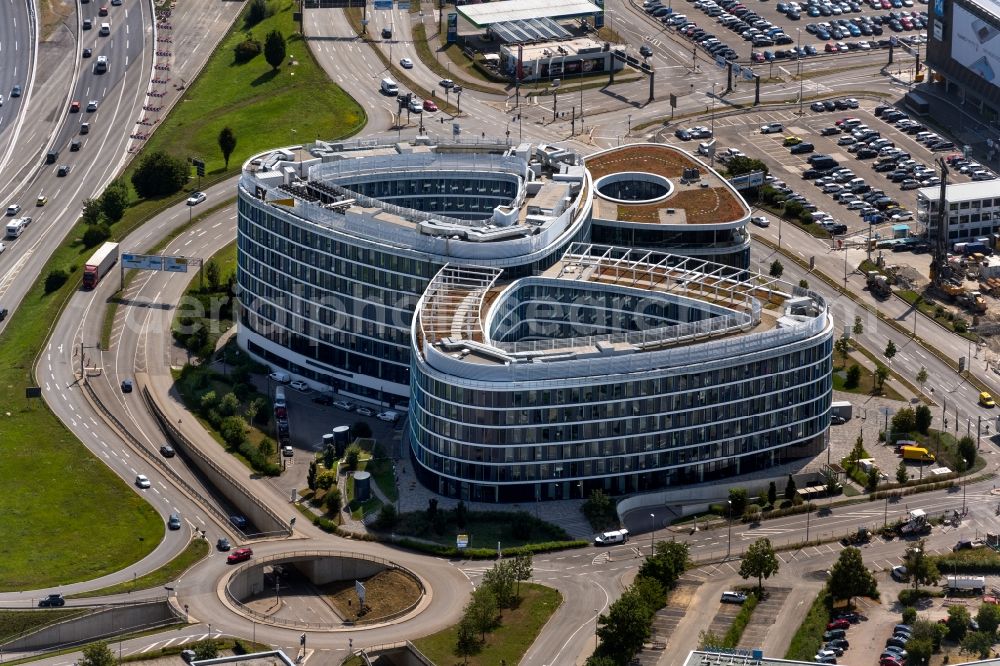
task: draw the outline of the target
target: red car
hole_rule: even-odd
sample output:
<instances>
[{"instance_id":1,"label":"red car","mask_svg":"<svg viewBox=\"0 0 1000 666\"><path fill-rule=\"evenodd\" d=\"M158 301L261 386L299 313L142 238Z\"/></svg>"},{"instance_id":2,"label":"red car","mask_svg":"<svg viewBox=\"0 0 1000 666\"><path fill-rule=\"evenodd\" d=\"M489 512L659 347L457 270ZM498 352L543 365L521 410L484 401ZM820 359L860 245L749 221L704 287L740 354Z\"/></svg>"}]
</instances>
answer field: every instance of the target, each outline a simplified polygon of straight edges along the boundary
<instances>
[{"instance_id":1,"label":"red car","mask_svg":"<svg viewBox=\"0 0 1000 666\"><path fill-rule=\"evenodd\" d=\"M850 622L846 619L840 618L827 623L827 630L840 629L846 629L850 628Z\"/></svg>"},{"instance_id":2,"label":"red car","mask_svg":"<svg viewBox=\"0 0 1000 666\"><path fill-rule=\"evenodd\" d=\"M880 666L902 666L902 663L898 660L891 657L886 656L881 658L879 662Z\"/></svg>"},{"instance_id":3,"label":"red car","mask_svg":"<svg viewBox=\"0 0 1000 666\"><path fill-rule=\"evenodd\" d=\"M72 113L76 113L80 111L80 102L75 100L71 102L70 108L70 112Z\"/></svg>"},{"instance_id":4,"label":"red car","mask_svg":"<svg viewBox=\"0 0 1000 666\"><path fill-rule=\"evenodd\" d=\"M424 100L423 107L424 111L429 112L434 112L438 111L438 108L434 102L430 100Z\"/></svg>"},{"instance_id":5,"label":"red car","mask_svg":"<svg viewBox=\"0 0 1000 666\"><path fill-rule=\"evenodd\" d=\"M106 5L102 5L99 9L99 16L104 17L104 16L108 16L108 8Z\"/></svg>"},{"instance_id":6,"label":"red car","mask_svg":"<svg viewBox=\"0 0 1000 666\"><path fill-rule=\"evenodd\" d=\"M227 563L231 564L246 561L252 558L253 552L251 548L239 548L232 552L227 558Z\"/></svg>"},{"instance_id":7,"label":"red car","mask_svg":"<svg viewBox=\"0 0 1000 666\"><path fill-rule=\"evenodd\" d=\"M829 53L830 52L837 52L838 48L832 43L831 42L827 42L824 46L824 51Z\"/></svg>"}]
</instances>

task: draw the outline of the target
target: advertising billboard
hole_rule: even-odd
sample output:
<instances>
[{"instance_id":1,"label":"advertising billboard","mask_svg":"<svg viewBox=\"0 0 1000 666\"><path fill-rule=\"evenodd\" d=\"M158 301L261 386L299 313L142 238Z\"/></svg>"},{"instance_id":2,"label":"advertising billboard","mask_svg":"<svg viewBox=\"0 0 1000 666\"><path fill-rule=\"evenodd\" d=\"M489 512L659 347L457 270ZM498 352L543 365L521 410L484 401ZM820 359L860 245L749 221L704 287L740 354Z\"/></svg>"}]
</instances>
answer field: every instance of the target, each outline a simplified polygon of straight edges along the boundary
<instances>
[{"instance_id":1,"label":"advertising billboard","mask_svg":"<svg viewBox=\"0 0 1000 666\"><path fill-rule=\"evenodd\" d=\"M1000 85L996 78L1000 75L1000 29L979 18L956 3L953 7L951 33L951 58L984 80L995 86Z\"/></svg>"}]
</instances>

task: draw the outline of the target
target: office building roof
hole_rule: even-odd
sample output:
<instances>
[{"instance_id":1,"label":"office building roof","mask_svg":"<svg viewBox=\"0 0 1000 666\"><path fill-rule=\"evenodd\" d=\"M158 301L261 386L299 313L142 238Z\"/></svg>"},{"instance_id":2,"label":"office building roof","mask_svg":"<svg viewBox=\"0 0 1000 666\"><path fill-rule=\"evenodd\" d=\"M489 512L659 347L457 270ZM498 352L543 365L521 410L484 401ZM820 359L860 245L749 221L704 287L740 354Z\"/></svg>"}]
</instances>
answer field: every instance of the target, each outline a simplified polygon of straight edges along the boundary
<instances>
[{"instance_id":1,"label":"office building roof","mask_svg":"<svg viewBox=\"0 0 1000 666\"><path fill-rule=\"evenodd\" d=\"M1000 198L1000 181L995 180L977 181L947 185L946 198L949 203L957 203L965 201L974 201L992 198ZM933 201L938 199L940 191L939 186L932 186L918 189L918 193L922 198Z\"/></svg>"}]
</instances>

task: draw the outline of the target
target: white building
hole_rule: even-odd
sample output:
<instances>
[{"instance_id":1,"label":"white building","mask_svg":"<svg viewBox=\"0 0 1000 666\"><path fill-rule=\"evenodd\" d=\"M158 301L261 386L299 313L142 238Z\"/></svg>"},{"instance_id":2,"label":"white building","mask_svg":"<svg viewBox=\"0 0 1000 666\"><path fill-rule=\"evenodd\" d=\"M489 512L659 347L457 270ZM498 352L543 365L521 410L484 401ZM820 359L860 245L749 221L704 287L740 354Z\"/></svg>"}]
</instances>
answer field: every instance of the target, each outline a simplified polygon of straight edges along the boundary
<instances>
[{"instance_id":1,"label":"white building","mask_svg":"<svg viewBox=\"0 0 1000 666\"><path fill-rule=\"evenodd\" d=\"M946 185L946 210L947 244L949 248L956 242L966 241L1000 232L1000 180L992 180ZM928 237L932 239L936 237L938 221L938 204L940 192L940 186L920 188L917 192L917 218L929 231Z\"/></svg>"}]
</instances>

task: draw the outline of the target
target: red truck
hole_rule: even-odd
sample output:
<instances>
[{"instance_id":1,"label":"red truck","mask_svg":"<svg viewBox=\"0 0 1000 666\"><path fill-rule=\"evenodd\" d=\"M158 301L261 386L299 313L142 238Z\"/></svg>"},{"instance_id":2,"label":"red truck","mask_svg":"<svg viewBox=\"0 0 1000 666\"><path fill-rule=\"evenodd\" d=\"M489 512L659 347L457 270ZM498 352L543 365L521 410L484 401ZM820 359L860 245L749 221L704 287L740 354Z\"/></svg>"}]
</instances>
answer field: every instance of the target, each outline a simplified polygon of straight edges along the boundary
<instances>
[{"instance_id":1,"label":"red truck","mask_svg":"<svg viewBox=\"0 0 1000 666\"><path fill-rule=\"evenodd\" d=\"M84 268L83 281L83 289L93 289L97 284L109 271L117 262L119 257L119 243L105 242L87 261Z\"/></svg>"}]
</instances>

